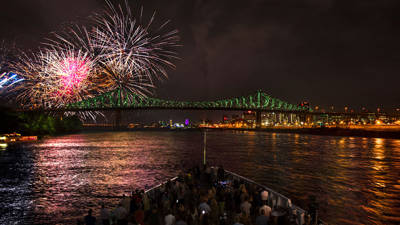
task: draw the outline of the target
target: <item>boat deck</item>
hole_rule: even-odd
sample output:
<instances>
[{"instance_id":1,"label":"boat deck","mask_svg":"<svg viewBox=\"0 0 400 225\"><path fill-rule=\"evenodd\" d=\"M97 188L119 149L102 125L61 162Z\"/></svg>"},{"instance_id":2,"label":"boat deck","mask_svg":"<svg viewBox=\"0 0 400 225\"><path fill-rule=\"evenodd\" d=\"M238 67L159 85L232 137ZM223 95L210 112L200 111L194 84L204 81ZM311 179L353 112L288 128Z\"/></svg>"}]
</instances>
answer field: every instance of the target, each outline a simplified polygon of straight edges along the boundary
<instances>
[{"instance_id":1,"label":"boat deck","mask_svg":"<svg viewBox=\"0 0 400 225\"><path fill-rule=\"evenodd\" d=\"M233 204L227 208L227 201L222 213L220 207L216 216L220 221L210 221L210 224L234 224L236 221L245 225L251 224L255 224L256 218L259 214L260 201L256 201L257 196L259 196L261 191L266 190L268 193L268 204L272 211L269 217L269 224L294 224L301 225L306 224L308 218L308 214L304 209L292 204L289 198L271 189L244 177L229 171L225 171L225 175L222 183L223 185L224 192L231 192ZM221 189L215 181L217 178L217 167L211 168L212 174L212 182L206 178L204 178L204 173L202 173L197 184L199 194L196 208L203 197L204 196L216 189ZM240 202L234 201L235 194L238 190L238 185L242 186L248 191L250 203L252 204L251 215L247 215L248 219L237 219L242 217L240 210ZM163 198L163 193L168 192L170 188L166 187L182 182L183 178L175 177L146 191L146 194L151 198L153 202L157 202L157 199ZM213 208L209 196L208 201L211 206L212 210L215 210L215 205ZM317 224L324 224L320 220ZM199 225L201 222L201 218L199 218ZM162 213L166 216L166 211Z\"/></svg>"}]
</instances>

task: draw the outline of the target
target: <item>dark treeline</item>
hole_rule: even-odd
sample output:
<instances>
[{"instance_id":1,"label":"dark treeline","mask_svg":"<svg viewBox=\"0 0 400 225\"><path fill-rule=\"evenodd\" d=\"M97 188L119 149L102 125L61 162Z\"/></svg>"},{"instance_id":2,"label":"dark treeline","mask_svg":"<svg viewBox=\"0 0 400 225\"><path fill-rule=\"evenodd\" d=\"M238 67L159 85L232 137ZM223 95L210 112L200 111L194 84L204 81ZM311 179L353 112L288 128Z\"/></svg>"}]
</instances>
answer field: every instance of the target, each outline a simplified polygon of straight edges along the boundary
<instances>
[{"instance_id":1,"label":"dark treeline","mask_svg":"<svg viewBox=\"0 0 400 225\"><path fill-rule=\"evenodd\" d=\"M77 116L72 116L54 115L46 113L40 112L16 112L9 108L0 107L0 133L10 133L15 132L20 133L23 135L35 135L39 136L48 135L54 135L67 133L76 132L82 129L82 123Z\"/></svg>"}]
</instances>

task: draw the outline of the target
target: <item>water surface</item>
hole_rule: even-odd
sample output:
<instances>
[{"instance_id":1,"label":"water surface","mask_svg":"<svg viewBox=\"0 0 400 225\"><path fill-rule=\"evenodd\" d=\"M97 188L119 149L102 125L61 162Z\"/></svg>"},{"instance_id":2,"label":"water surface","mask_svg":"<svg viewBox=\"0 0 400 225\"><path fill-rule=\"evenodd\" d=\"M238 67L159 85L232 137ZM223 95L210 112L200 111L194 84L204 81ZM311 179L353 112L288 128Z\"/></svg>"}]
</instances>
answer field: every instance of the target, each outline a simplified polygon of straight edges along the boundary
<instances>
[{"instance_id":1,"label":"water surface","mask_svg":"<svg viewBox=\"0 0 400 225\"><path fill-rule=\"evenodd\" d=\"M71 224L84 215L89 207L98 212L99 204L104 202L108 208L116 205L117 197L127 193L134 188L144 188L149 187L177 174L181 165L189 165L201 162L203 138L201 132L146 132L109 132L80 134L49 138L37 143L11 146L6 149L0 149L0 194L0 224L51 224L60 223ZM320 215L329 224L399 224L400 217L400 140L372 138L338 137L292 134L282 134L259 132L212 131L207 133L207 153L208 161L215 165L222 165L226 168L270 187L291 198L294 203L306 209L308 195L316 195L320 205Z\"/></svg>"}]
</instances>

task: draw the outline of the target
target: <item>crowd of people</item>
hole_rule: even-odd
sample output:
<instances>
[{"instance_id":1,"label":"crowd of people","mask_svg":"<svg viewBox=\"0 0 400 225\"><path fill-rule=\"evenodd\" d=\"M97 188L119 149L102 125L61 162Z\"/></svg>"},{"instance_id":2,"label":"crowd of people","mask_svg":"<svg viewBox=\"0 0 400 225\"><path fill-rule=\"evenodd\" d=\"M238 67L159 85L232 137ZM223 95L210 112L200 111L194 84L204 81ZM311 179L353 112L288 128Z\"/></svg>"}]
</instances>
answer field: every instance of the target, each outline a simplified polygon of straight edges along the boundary
<instances>
[{"instance_id":1,"label":"crowd of people","mask_svg":"<svg viewBox=\"0 0 400 225\"><path fill-rule=\"evenodd\" d=\"M168 181L163 185L146 192L142 190L136 190L132 192L130 196L124 196L116 208L111 211L107 209L102 204L99 215L96 219L90 209L83 222L88 225L97 224L110 225L108 224L126 225L130 224L151 225L224 225L228 224L241 225L262 225L273 224L278 221L271 221L271 202L269 196L269 192L255 185L228 178L222 166L214 169L206 165L203 167L195 167L180 173L176 179ZM278 223L293 223L286 217L285 221L281 221Z\"/></svg>"}]
</instances>

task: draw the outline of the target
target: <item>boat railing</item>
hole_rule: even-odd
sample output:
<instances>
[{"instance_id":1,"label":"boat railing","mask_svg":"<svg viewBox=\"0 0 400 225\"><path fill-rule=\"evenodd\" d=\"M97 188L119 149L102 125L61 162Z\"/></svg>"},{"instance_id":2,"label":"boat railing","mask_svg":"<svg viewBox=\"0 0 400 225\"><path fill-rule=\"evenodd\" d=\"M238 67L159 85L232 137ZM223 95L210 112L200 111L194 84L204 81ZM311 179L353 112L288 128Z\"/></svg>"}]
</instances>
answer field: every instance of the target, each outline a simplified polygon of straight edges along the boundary
<instances>
[{"instance_id":1,"label":"boat railing","mask_svg":"<svg viewBox=\"0 0 400 225\"><path fill-rule=\"evenodd\" d=\"M307 213L307 211L291 203L291 199L271 189L252 180L235 173L230 171L225 170L225 175L227 175L231 177L231 179L240 181L257 186L267 191L268 191L269 201L272 206L272 208L279 207L289 209L290 209L291 216L292 215L296 216L297 224L301 225L305 224L305 217Z\"/></svg>"},{"instance_id":2,"label":"boat railing","mask_svg":"<svg viewBox=\"0 0 400 225\"><path fill-rule=\"evenodd\" d=\"M149 189L145 190L145 193L150 197L155 197L154 194L155 196L155 191L158 191L169 182L172 182L176 180L177 178L178 180L178 176L174 177L153 187Z\"/></svg>"}]
</instances>

